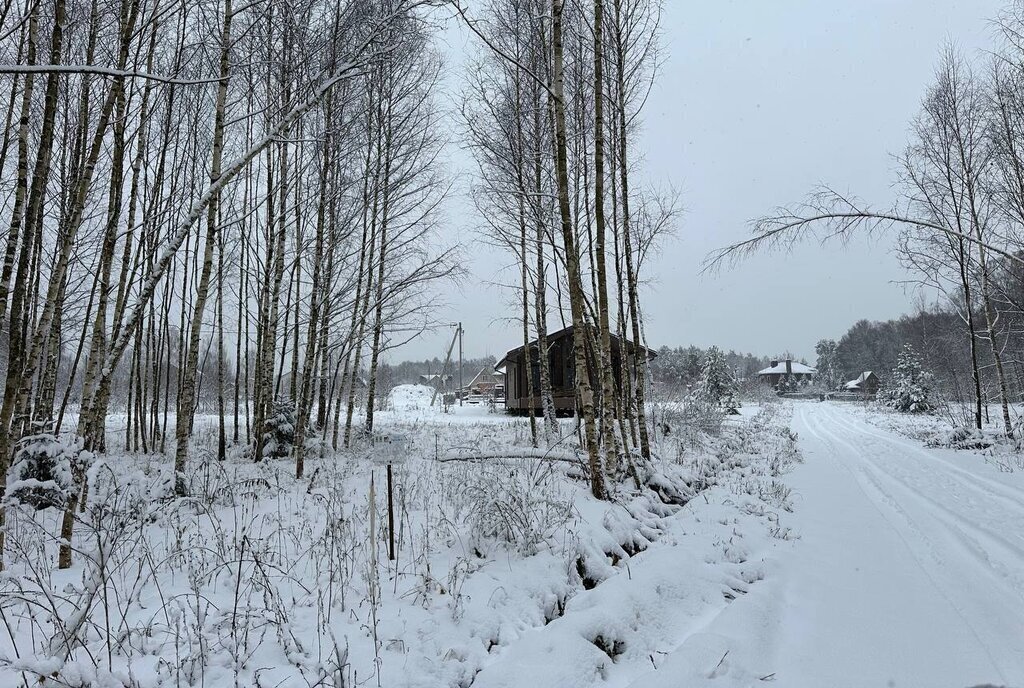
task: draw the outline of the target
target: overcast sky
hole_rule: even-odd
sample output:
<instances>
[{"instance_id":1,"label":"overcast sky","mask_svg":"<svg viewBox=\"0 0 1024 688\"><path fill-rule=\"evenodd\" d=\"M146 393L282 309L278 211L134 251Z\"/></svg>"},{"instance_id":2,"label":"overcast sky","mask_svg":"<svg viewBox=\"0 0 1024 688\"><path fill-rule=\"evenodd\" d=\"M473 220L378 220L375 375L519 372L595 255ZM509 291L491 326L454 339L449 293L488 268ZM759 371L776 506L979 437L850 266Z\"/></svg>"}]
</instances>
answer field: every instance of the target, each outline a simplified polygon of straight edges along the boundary
<instances>
[{"instance_id":1,"label":"overcast sky","mask_svg":"<svg viewBox=\"0 0 1024 688\"><path fill-rule=\"evenodd\" d=\"M906 145L908 126L931 79L941 43L950 38L972 53L992 46L991 20L1006 3L998 0L668 0L663 32L667 59L644 115L644 130L638 143L647 183L677 187L686 210L677 232L645 276L651 281L643 297L648 340L652 346L709 345L772 356L788 350L810 359L819 338L838 338L858 319L886 320L912 310L917 297L896 283L904 277L887 241L862 241L846 246L805 245L790 253L758 257L716 276L699 275L702 261L709 252L749 235L749 221L782 204L798 201L821 182L877 205L890 205L895 197L893 156ZM508 293L490 283L515 278L499 272L509 258L472 242L477 222L461 199L452 200L447 223L465 242L471 276L461 287L446 290L440 300L448 304L441 318L464 322L466 356L500 355L519 343ZM392 360L444 357L450 333L437 331L391 353ZM448 36L453 90L458 88L459 55L466 38L452 28ZM453 168L459 168L461 152L452 151Z\"/></svg>"}]
</instances>

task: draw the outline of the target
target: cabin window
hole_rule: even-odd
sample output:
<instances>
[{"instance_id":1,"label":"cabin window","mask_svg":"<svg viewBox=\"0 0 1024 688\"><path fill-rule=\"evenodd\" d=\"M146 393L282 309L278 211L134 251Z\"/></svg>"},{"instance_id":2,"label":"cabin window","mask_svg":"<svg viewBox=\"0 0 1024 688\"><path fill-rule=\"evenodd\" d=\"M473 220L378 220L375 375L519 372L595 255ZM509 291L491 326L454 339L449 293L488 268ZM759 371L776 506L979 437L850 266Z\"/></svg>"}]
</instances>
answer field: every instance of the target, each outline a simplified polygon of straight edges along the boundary
<instances>
[{"instance_id":1,"label":"cabin window","mask_svg":"<svg viewBox=\"0 0 1024 688\"><path fill-rule=\"evenodd\" d=\"M561 350L560 345L556 345L549 348L548 356L549 358L549 368L551 376L551 384L553 388L559 388L563 387L565 383L564 368L564 362L560 354Z\"/></svg>"}]
</instances>

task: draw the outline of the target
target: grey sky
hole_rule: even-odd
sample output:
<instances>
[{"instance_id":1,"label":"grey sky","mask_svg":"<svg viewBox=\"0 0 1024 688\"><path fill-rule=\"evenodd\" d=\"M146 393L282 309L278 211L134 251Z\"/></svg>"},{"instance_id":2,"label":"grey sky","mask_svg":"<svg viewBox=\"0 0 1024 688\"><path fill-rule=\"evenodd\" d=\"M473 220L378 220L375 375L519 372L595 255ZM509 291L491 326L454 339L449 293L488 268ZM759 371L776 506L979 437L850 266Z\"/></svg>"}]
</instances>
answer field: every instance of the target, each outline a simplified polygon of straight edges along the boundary
<instances>
[{"instance_id":1,"label":"grey sky","mask_svg":"<svg viewBox=\"0 0 1024 688\"><path fill-rule=\"evenodd\" d=\"M646 110L640 147L649 183L679 188L686 211L677 234L647 271L651 283L644 296L648 339L652 345L710 345L768 355L789 351L810 358L817 339L841 336L856 319L889 319L913 309L914 296L895 283L903 276L886 240L858 242L846 247L805 245L788 254L758 257L716 276L700 276L700 265L706 253L748 235L748 221L779 205L799 200L822 182L882 206L894 200L892 155L905 147L908 124L917 111L943 41L953 39L969 52L991 47L991 20L1006 3L1001 0L668 0L664 26L667 59ZM475 219L456 201L449 212L451 226L467 243L471 276L464 285L441 296L449 305L442 318L464 321L466 356L499 355L517 344L516 325L503 319L513 313L508 293L488 284L509 259L472 242ZM394 360L444 356L450 334L439 331L391 353ZM462 37L453 34L449 41L457 55Z\"/></svg>"}]
</instances>

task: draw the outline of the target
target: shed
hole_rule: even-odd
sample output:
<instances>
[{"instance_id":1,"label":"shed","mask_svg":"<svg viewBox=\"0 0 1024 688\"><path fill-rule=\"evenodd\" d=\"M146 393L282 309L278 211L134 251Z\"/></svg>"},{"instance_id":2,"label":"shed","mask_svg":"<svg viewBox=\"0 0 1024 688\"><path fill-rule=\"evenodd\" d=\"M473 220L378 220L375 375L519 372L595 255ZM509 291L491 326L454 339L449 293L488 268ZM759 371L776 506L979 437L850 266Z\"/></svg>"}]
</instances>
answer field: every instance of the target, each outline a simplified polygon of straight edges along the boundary
<instances>
[{"instance_id":1,"label":"shed","mask_svg":"<svg viewBox=\"0 0 1024 688\"><path fill-rule=\"evenodd\" d=\"M857 378L844 384L844 391L848 392L859 393L869 396L875 396L880 386L880 379L871 371L865 371Z\"/></svg>"}]
</instances>

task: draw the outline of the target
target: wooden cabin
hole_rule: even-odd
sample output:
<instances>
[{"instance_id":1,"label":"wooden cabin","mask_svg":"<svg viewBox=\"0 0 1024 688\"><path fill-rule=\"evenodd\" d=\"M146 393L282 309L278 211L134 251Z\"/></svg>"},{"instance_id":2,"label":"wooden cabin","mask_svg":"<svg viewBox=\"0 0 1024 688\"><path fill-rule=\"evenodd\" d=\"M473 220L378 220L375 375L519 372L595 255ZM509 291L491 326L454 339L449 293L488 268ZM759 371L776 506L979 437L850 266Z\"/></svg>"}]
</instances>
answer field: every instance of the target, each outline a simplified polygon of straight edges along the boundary
<instances>
[{"instance_id":1,"label":"wooden cabin","mask_svg":"<svg viewBox=\"0 0 1024 688\"><path fill-rule=\"evenodd\" d=\"M843 387L843 391L851 393L858 393L870 398L876 397L880 386L880 381L876 374L871 371L865 371L857 378L848 382Z\"/></svg>"},{"instance_id":2,"label":"wooden cabin","mask_svg":"<svg viewBox=\"0 0 1024 688\"><path fill-rule=\"evenodd\" d=\"M542 403L539 395L540 381L540 369L537 340L529 343L532 382L534 397L530 398L527 377L525 345L510 350L494 368L504 374L505 401L506 412L513 414L526 414L531 406L539 416L542 412ZM571 327L547 335L548 356L554 405L558 415L573 415L576 407L575 369L573 340L575 328ZM622 385L623 348L628 358L633 355L634 344L627 340L624 348L619 337L612 335L611 340L613 378L616 386ZM596 389L600 387L600 380L591 378L591 386ZM643 349L651 360L655 355L653 351ZM588 350L587 357L593 357L596 352Z\"/></svg>"}]
</instances>

